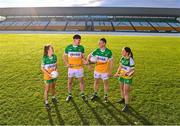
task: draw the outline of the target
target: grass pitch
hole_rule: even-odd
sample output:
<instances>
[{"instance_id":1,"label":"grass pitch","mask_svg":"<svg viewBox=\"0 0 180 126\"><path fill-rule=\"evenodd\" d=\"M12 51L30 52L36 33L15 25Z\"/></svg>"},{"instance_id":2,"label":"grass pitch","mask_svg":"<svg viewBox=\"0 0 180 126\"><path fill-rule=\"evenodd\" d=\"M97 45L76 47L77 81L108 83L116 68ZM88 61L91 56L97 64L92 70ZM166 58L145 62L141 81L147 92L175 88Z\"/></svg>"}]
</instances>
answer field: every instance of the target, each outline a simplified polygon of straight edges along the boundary
<instances>
[{"instance_id":1,"label":"grass pitch","mask_svg":"<svg viewBox=\"0 0 180 126\"><path fill-rule=\"evenodd\" d=\"M72 35L68 35L30 34L1 34L0 37L0 113L0 124L29 124L33 125L40 124L44 125L49 124L70 124L74 125L79 124L95 125L104 124L112 125L121 124L180 124L180 62L179 58L180 54L180 38L176 37L157 37L129 36L92 35L82 35L82 44L85 48L85 52L86 56L92 51L97 48L97 42L101 37L105 37L107 40L107 46L112 50L115 63L113 74L116 71L120 57L120 52L123 46L127 46L131 47L133 51L136 65L136 74L133 81L133 89L131 93L131 100L130 104L131 108L131 113L122 113L121 110L123 106L114 102L120 98L119 85L117 79L112 77L110 80L110 86L109 97L110 103L106 104L103 101L103 87L102 83L100 84L99 95L102 98L95 102L84 103L79 95L79 85L77 80L74 81L73 92L74 101L66 104L65 99L67 95L67 69L63 67L62 56L65 47L72 42ZM55 107L50 101L51 108L52 106L51 112L47 112L44 107L43 100L43 91L44 89L43 76L40 70L40 65L43 52L43 46L48 43L54 45L55 53L58 57L58 67L60 74L57 84L57 97L60 103ZM85 67L85 78L86 88L85 93L90 97L93 92L93 73L91 72Z\"/></svg>"}]
</instances>

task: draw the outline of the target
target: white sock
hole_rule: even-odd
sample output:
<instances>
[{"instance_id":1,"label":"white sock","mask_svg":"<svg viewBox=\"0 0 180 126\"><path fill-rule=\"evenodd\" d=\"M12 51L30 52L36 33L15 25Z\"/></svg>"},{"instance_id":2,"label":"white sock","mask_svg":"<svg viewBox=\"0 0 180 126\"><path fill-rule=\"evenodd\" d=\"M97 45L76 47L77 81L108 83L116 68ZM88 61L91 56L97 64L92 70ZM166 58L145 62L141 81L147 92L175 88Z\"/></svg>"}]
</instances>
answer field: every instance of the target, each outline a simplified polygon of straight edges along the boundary
<instances>
[{"instance_id":1,"label":"white sock","mask_svg":"<svg viewBox=\"0 0 180 126\"><path fill-rule=\"evenodd\" d=\"M48 104L48 100L45 100L45 104Z\"/></svg>"}]
</instances>

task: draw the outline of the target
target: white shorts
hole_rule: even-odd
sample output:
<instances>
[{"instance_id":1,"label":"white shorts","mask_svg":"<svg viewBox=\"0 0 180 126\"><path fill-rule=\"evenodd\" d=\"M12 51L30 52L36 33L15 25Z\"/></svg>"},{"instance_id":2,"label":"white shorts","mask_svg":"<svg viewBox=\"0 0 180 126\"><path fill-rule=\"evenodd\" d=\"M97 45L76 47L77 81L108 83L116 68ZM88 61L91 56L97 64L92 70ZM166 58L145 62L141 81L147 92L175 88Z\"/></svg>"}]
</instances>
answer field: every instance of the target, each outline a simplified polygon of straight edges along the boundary
<instances>
[{"instance_id":1,"label":"white shorts","mask_svg":"<svg viewBox=\"0 0 180 126\"><path fill-rule=\"evenodd\" d=\"M109 73L100 73L96 71L94 71L94 78L96 79L100 79L105 80L109 79L108 74Z\"/></svg>"},{"instance_id":2,"label":"white shorts","mask_svg":"<svg viewBox=\"0 0 180 126\"><path fill-rule=\"evenodd\" d=\"M83 68L79 69L76 69L68 68L68 77L72 78L70 77L80 78L84 76L84 72Z\"/></svg>"}]
</instances>

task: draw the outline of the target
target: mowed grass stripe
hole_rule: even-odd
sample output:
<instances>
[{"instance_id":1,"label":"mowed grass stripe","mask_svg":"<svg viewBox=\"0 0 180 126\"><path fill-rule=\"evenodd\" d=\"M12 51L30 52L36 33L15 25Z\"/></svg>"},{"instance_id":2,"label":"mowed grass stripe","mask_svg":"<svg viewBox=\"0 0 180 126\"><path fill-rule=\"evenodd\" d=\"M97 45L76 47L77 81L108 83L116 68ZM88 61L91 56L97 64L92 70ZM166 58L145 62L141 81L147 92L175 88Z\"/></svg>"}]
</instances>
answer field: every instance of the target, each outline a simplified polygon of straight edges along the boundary
<instances>
[{"instance_id":1,"label":"mowed grass stripe","mask_svg":"<svg viewBox=\"0 0 180 126\"><path fill-rule=\"evenodd\" d=\"M116 78L110 78L109 104L103 104L103 83L100 84L99 91L100 100L96 102L90 102L87 104L83 102L79 95L80 91L78 81L74 80L73 91L74 101L66 104L65 99L67 95L67 69L63 67L62 56L65 47L72 42L72 35L44 34L33 35L31 34L0 34L0 52L1 56L0 65L1 70L0 73L0 124L83 124L87 124L91 125L102 124L107 124L111 125L120 124L180 124L180 70L179 72L180 64L179 56L180 54L180 39L177 37L166 37L122 36L100 35L82 35L82 44L85 48L86 56L92 51L97 48L97 42L101 37L105 37L108 41L107 46L112 50L115 64L113 73L115 73L119 63L121 49L125 46L131 47L133 51L136 65L136 74L133 81L133 89L131 93L131 100L130 104L132 108L132 112L127 114L121 112L122 105L115 103L120 97L119 86ZM52 44L58 57L58 68L60 75L57 84L57 96L60 103L55 107L50 101L52 108L51 114L44 109L43 100L43 88L44 90L43 76L40 70L41 59L43 54L43 46L46 44ZM89 71L85 66L85 72L86 94L90 97L93 92L93 72Z\"/></svg>"}]
</instances>

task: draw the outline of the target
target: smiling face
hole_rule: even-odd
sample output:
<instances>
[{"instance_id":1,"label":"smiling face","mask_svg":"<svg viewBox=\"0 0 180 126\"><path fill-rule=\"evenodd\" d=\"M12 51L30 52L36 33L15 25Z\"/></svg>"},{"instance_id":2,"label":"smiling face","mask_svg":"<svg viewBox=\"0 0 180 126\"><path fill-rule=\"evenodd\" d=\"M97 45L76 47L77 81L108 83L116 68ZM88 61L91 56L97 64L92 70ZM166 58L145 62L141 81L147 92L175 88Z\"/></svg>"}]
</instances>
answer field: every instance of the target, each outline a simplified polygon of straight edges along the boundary
<instances>
[{"instance_id":1,"label":"smiling face","mask_svg":"<svg viewBox=\"0 0 180 126\"><path fill-rule=\"evenodd\" d=\"M99 48L104 48L106 44L105 45L105 41L104 43L101 39L98 43Z\"/></svg>"},{"instance_id":2,"label":"smiling face","mask_svg":"<svg viewBox=\"0 0 180 126\"><path fill-rule=\"evenodd\" d=\"M129 56L129 53L125 51L124 47L121 52L122 56L127 57Z\"/></svg>"},{"instance_id":3,"label":"smiling face","mask_svg":"<svg viewBox=\"0 0 180 126\"><path fill-rule=\"evenodd\" d=\"M77 45L75 46L80 45L81 39L74 39L73 45Z\"/></svg>"},{"instance_id":4,"label":"smiling face","mask_svg":"<svg viewBox=\"0 0 180 126\"><path fill-rule=\"evenodd\" d=\"M47 52L48 52L48 56L52 56L54 52L52 46L49 46L49 48Z\"/></svg>"}]
</instances>

